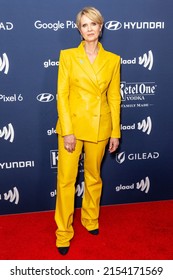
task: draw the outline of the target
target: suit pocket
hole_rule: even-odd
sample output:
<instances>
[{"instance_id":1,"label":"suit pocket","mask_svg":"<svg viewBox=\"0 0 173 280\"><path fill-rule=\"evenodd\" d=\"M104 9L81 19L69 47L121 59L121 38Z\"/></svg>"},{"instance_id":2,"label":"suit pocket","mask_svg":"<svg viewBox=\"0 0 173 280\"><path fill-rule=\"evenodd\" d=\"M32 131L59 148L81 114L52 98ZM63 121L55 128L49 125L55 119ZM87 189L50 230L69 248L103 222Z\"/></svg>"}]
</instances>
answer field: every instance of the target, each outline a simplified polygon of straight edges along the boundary
<instances>
[{"instance_id":1,"label":"suit pocket","mask_svg":"<svg viewBox=\"0 0 173 280\"><path fill-rule=\"evenodd\" d=\"M110 112L106 114L102 114L100 117L99 135L99 140L102 140L110 137L112 129L111 114Z\"/></svg>"}]
</instances>

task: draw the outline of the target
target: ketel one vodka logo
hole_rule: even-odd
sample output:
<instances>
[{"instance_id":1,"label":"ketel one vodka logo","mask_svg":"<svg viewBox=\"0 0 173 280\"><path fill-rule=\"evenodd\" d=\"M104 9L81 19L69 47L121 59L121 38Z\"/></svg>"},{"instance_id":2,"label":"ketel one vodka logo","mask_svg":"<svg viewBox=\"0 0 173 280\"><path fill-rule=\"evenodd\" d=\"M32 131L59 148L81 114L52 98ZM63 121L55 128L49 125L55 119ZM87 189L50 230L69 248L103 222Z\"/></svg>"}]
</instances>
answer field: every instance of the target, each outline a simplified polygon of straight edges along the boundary
<instances>
[{"instance_id":1,"label":"ketel one vodka logo","mask_svg":"<svg viewBox=\"0 0 173 280\"><path fill-rule=\"evenodd\" d=\"M9 61L6 53L3 53L2 57L2 59L0 55L0 72L3 72L4 74L8 74L9 68Z\"/></svg>"},{"instance_id":2,"label":"ketel one vodka logo","mask_svg":"<svg viewBox=\"0 0 173 280\"><path fill-rule=\"evenodd\" d=\"M51 168L57 168L58 156L58 150L50 150L50 162Z\"/></svg>"},{"instance_id":3,"label":"ketel one vodka logo","mask_svg":"<svg viewBox=\"0 0 173 280\"><path fill-rule=\"evenodd\" d=\"M51 168L57 168L58 158L58 150L50 150L50 164ZM84 155L85 157L84 153L81 153L79 160L78 166L79 170L79 172L83 172L84 160Z\"/></svg>"},{"instance_id":4,"label":"ketel one vodka logo","mask_svg":"<svg viewBox=\"0 0 173 280\"><path fill-rule=\"evenodd\" d=\"M128 83L124 81L122 81L120 85L120 90L122 101L142 100L146 100L145 99L146 96L151 96L155 95L157 86L155 83L156 82L134 82Z\"/></svg>"}]
</instances>

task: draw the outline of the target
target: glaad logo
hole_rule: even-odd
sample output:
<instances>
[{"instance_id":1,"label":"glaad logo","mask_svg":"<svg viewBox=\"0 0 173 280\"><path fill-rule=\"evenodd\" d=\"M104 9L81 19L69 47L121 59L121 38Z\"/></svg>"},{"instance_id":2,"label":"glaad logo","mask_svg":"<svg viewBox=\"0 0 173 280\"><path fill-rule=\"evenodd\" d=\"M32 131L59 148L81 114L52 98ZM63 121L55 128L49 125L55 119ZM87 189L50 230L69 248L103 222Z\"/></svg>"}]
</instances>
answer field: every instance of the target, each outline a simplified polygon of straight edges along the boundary
<instances>
[{"instance_id":1,"label":"glaad logo","mask_svg":"<svg viewBox=\"0 0 173 280\"><path fill-rule=\"evenodd\" d=\"M47 135L50 136L54 134L56 134L56 130L54 128L50 128L52 129L47 130Z\"/></svg>"},{"instance_id":2,"label":"glaad logo","mask_svg":"<svg viewBox=\"0 0 173 280\"><path fill-rule=\"evenodd\" d=\"M50 102L54 100L54 98L53 94L49 93L42 93L40 94L36 97L39 102L44 102L42 103Z\"/></svg>"},{"instance_id":3,"label":"glaad logo","mask_svg":"<svg viewBox=\"0 0 173 280\"><path fill-rule=\"evenodd\" d=\"M59 61L53 61L50 59L47 60L49 61L45 61L43 64L45 69L46 68L55 66L59 66Z\"/></svg>"},{"instance_id":4,"label":"glaad logo","mask_svg":"<svg viewBox=\"0 0 173 280\"><path fill-rule=\"evenodd\" d=\"M52 197L52 198L56 196L57 193L56 188L55 190L50 192L50 197Z\"/></svg>"},{"instance_id":5,"label":"glaad logo","mask_svg":"<svg viewBox=\"0 0 173 280\"><path fill-rule=\"evenodd\" d=\"M139 130L143 130L141 131L149 135L151 133L152 127L152 122L150 117L148 116L146 121L145 119L140 122L137 123L137 129ZM134 123L131 125L122 125L121 123L121 130L135 130L136 128L136 124Z\"/></svg>"},{"instance_id":6,"label":"glaad logo","mask_svg":"<svg viewBox=\"0 0 173 280\"><path fill-rule=\"evenodd\" d=\"M142 191L145 191L145 193L148 193L150 188L150 182L149 177L146 177L145 180L143 179L139 182L136 183L136 188Z\"/></svg>"},{"instance_id":7,"label":"glaad logo","mask_svg":"<svg viewBox=\"0 0 173 280\"><path fill-rule=\"evenodd\" d=\"M112 31L118 30L122 28L122 24L118 21L109 21L105 23L105 28Z\"/></svg>"},{"instance_id":8,"label":"glaad logo","mask_svg":"<svg viewBox=\"0 0 173 280\"><path fill-rule=\"evenodd\" d=\"M9 68L9 61L6 53L3 53L2 58L0 56L0 70L1 72L4 71L4 74L8 74Z\"/></svg>"},{"instance_id":9,"label":"glaad logo","mask_svg":"<svg viewBox=\"0 0 173 280\"><path fill-rule=\"evenodd\" d=\"M81 183L82 184L77 184L76 189L76 194L78 197L83 196L84 192L84 187L85 185L83 180Z\"/></svg>"},{"instance_id":10,"label":"glaad logo","mask_svg":"<svg viewBox=\"0 0 173 280\"><path fill-rule=\"evenodd\" d=\"M130 184L132 185L124 185L120 184L120 185L115 187L115 189L117 192L127 190L135 190L133 189L141 190L143 192L148 193L150 188L150 181L148 175L146 178L141 180L142 181L135 183Z\"/></svg>"},{"instance_id":11,"label":"glaad logo","mask_svg":"<svg viewBox=\"0 0 173 280\"><path fill-rule=\"evenodd\" d=\"M77 196L78 197L83 196L84 192L84 184L85 186L84 181L80 182L82 183L76 185L76 189L75 192ZM57 191L55 188L55 190L50 192L50 197L53 198L57 195Z\"/></svg>"},{"instance_id":12,"label":"glaad logo","mask_svg":"<svg viewBox=\"0 0 173 280\"><path fill-rule=\"evenodd\" d=\"M9 190L8 192L3 194L4 195L0 194L0 200L2 200L2 195L4 199L6 201L8 201L12 203L14 202L16 205L19 203L19 192L17 188L15 187L14 186L13 190Z\"/></svg>"},{"instance_id":13,"label":"glaad logo","mask_svg":"<svg viewBox=\"0 0 173 280\"><path fill-rule=\"evenodd\" d=\"M141 29L139 30L146 29L153 29L151 30L160 29L164 29L165 27L164 22L124 22L122 23L118 21L112 20L105 23L105 28L112 31L116 31L120 29L121 28L129 30L130 29L136 30Z\"/></svg>"},{"instance_id":14,"label":"glaad logo","mask_svg":"<svg viewBox=\"0 0 173 280\"><path fill-rule=\"evenodd\" d=\"M149 70L151 70L153 66L154 60L153 54L151 50L149 50L148 53L144 53L143 55L138 58L138 64ZM132 59L128 59L128 60L121 57L121 64L130 65L136 65L137 63L137 58L135 57Z\"/></svg>"},{"instance_id":15,"label":"glaad logo","mask_svg":"<svg viewBox=\"0 0 173 280\"><path fill-rule=\"evenodd\" d=\"M11 123L9 123L7 128L5 125L2 130L0 128L0 138L4 138L4 140L10 140L8 141L12 143L14 140L14 129Z\"/></svg>"},{"instance_id":16,"label":"glaad logo","mask_svg":"<svg viewBox=\"0 0 173 280\"><path fill-rule=\"evenodd\" d=\"M148 115L147 120L147 122L145 119L141 121L143 122L138 122L138 130L142 130L142 132L147 133L149 135L151 133L152 125L151 119Z\"/></svg>"},{"instance_id":17,"label":"glaad logo","mask_svg":"<svg viewBox=\"0 0 173 280\"><path fill-rule=\"evenodd\" d=\"M4 22L6 23L0 22L0 30L9 31L13 29L13 23L9 22Z\"/></svg>"},{"instance_id":18,"label":"glaad logo","mask_svg":"<svg viewBox=\"0 0 173 280\"><path fill-rule=\"evenodd\" d=\"M142 65L149 70L151 70L153 66L153 54L151 50L149 50L147 55L146 53L139 57L139 64Z\"/></svg>"},{"instance_id":19,"label":"glaad logo","mask_svg":"<svg viewBox=\"0 0 173 280\"><path fill-rule=\"evenodd\" d=\"M116 160L119 164L123 164L121 163L125 162L126 158L131 161L138 160L147 160L154 159L154 160L159 158L159 152L158 152L154 151L156 152L151 152L135 153L131 153L126 156L125 152L117 153L116 154Z\"/></svg>"},{"instance_id":20,"label":"glaad logo","mask_svg":"<svg viewBox=\"0 0 173 280\"><path fill-rule=\"evenodd\" d=\"M85 154L86 153L82 152L79 158L78 167L78 171L79 173L83 173L84 171L84 162Z\"/></svg>"}]
</instances>

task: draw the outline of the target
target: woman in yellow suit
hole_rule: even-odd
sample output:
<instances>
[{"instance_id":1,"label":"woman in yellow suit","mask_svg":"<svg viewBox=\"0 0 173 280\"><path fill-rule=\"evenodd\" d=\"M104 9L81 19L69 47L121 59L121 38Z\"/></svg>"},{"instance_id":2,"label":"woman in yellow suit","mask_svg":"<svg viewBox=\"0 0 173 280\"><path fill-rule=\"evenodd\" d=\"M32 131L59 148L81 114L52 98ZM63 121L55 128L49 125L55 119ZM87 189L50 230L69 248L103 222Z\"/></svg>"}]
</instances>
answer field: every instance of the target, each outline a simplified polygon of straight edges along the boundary
<instances>
[{"instance_id":1,"label":"woman in yellow suit","mask_svg":"<svg viewBox=\"0 0 173 280\"><path fill-rule=\"evenodd\" d=\"M76 48L67 49L61 51L60 56L58 79L58 120L56 130L58 134L58 167L57 190L57 195L55 215L55 219L57 226L56 235L57 239L56 244L60 253L64 255L69 251L70 241L74 237L73 222L75 192L75 185L78 169L79 156L84 148L84 173L85 187L81 211L81 223L91 234L95 235L99 233L99 224L98 220L99 216L100 200L102 188L102 181L100 177L100 169L102 160L105 152L105 148L109 140L109 153L115 152L119 144L120 132L120 57L110 52L106 51L98 40L102 30L103 22L103 18L100 12L93 7L87 7L78 13L76 23L83 39L80 45Z\"/></svg>"}]
</instances>

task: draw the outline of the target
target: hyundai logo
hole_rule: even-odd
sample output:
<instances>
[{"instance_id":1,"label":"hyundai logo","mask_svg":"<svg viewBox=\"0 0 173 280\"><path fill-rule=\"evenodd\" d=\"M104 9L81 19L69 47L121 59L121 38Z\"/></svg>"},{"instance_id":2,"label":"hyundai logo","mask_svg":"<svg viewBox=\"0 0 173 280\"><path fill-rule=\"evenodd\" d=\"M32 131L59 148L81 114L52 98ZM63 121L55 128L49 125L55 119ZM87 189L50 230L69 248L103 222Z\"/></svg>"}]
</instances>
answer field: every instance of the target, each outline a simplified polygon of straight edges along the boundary
<instances>
[{"instance_id":1,"label":"hyundai logo","mask_svg":"<svg viewBox=\"0 0 173 280\"><path fill-rule=\"evenodd\" d=\"M120 22L116 21L109 21L105 23L105 28L109 30L114 31L119 30L122 26L122 24Z\"/></svg>"},{"instance_id":2,"label":"hyundai logo","mask_svg":"<svg viewBox=\"0 0 173 280\"><path fill-rule=\"evenodd\" d=\"M50 93L42 93L37 96L37 100L41 102L51 102L54 98L54 96Z\"/></svg>"}]
</instances>

